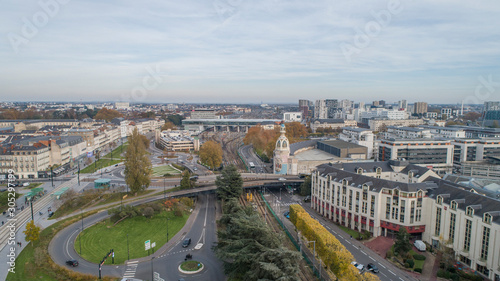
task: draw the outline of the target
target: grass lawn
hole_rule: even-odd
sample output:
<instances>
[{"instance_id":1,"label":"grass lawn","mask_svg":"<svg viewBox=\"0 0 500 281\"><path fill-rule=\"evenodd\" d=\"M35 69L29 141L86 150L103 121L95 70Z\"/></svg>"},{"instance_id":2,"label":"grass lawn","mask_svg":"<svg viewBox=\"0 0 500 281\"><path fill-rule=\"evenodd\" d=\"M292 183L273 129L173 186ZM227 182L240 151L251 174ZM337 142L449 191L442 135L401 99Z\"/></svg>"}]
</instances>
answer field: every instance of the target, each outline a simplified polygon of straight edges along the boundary
<instances>
[{"instance_id":1,"label":"grass lawn","mask_svg":"<svg viewBox=\"0 0 500 281\"><path fill-rule=\"evenodd\" d=\"M149 252L145 250L145 241L150 239L151 243L156 242L155 251L167 242L166 232L167 234L167 213L170 218L168 224L169 240L184 226L189 216L175 217L172 212L168 212L164 211L150 219L140 216L123 220L115 226L108 220L100 222L93 226L84 230L81 235L82 257L87 260L95 263L99 263L104 255L109 252L110 249L114 249L115 255L115 264L123 264L127 259L127 233L130 253L130 259L134 259L146 256ZM75 241L74 245L77 252L79 252L79 236ZM106 264L111 264L112 259L108 257Z\"/></svg>"},{"instance_id":2,"label":"grass lawn","mask_svg":"<svg viewBox=\"0 0 500 281\"><path fill-rule=\"evenodd\" d=\"M200 269L202 267L201 263L200 263L197 261L191 260L193 261L186 261L181 264L181 269L185 271L196 271Z\"/></svg>"},{"instance_id":3,"label":"grass lawn","mask_svg":"<svg viewBox=\"0 0 500 281\"><path fill-rule=\"evenodd\" d=\"M345 232L349 234L351 236L356 239L360 234L360 233L356 231L341 225L336 225L340 228Z\"/></svg>"},{"instance_id":4,"label":"grass lawn","mask_svg":"<svg viewBox=\"0 0 500 281\"><path fill-rule=\"evenodd\" d=\"M152 175L155 176L162 176L165 174L179 174L181 173L170 165L164 165L162 166L155 167L154 166Z\"/></svg>"},{"instance_id":5,"label":"grass lawn","mask_svg":"<svg viewBox=\"0 0 500 281\"><path fill-rule=\"evenodd\" d=\"M414 265L414 270L418 268L423 269L423 266L425 262L425 260L414 260L415 264Z\"/></svg>"},{"instance_id":6,"label":"grass lawn","mask_svg":"<svg viewBox=\"0 0 500 281\"><path fill-rule=\"evenodd\" d=\"M121 152L121 145L115 149L110 153L106 154L105 156L101 156L101 159L98 160L97 163L93 163L88 166L80 171L80 173L92 173L101 168L102 168L114 165L124 161L124 157L120 156ZM128 146L128 143L124 143L126 144L123 144L123 151L125 152ZM111 153L113 154L113 161L111 161Z\"/></svg>"},{"instance_id":7,"label":"grass lawn","mask_svg":"<svg viewBox=\"0 0 500 281\"><path fill-rule=\"evenodd\" d=\"M24 189L31 189L36 188L43 184L44 183L30 183L29 186L25 187L22 188Z\"/></svg>"}]
</instances>

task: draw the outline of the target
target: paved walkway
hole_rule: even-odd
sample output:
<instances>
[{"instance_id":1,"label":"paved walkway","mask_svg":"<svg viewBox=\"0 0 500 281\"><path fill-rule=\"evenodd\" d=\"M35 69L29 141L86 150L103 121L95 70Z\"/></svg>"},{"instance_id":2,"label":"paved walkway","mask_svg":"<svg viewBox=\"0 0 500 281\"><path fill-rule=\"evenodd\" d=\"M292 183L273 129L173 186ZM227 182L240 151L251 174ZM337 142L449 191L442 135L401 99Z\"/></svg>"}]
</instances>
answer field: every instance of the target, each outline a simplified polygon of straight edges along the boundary
<instances>
[{"instance_id":1,"label":"paved walkway","mask_svg":"<svg viewBox=\"0 0 500 281\"><path fill-rule=\"evenodd\" d=\"M379 236L367 242L364 242L364 245L374 251L379 255L385 259L387 251L391 248L394 243L394 240L390 238L382 236Z\"/></svg>"}]
</instances>

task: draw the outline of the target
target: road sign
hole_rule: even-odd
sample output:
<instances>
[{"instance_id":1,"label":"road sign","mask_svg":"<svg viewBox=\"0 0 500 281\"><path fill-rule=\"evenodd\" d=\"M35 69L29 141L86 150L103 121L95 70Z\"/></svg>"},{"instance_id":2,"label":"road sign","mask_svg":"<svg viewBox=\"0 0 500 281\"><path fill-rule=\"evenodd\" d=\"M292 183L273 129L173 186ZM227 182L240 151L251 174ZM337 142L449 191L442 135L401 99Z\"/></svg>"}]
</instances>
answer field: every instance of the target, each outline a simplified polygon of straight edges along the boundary
<instances>
[{"instance_id":1,"label":"road sign","mask_svg":"<svg viewBox=\"0 0 500 281\"><path fill-rule=\"evenodd\" d=\"M149 250L151 248L150 245L150 240L146 240L148 241L145 241L145 250Z\"/></svg>"},{"instance_id":2,"label":"road sign","mask_svg":"<svg viewBox=\"0 0 500 281\"><path fill-rule=\"evenodd\" d=\"M151 245L152 249L153 248L156 246L156 242L153 242Z\"/></svg>"}]
</instances>

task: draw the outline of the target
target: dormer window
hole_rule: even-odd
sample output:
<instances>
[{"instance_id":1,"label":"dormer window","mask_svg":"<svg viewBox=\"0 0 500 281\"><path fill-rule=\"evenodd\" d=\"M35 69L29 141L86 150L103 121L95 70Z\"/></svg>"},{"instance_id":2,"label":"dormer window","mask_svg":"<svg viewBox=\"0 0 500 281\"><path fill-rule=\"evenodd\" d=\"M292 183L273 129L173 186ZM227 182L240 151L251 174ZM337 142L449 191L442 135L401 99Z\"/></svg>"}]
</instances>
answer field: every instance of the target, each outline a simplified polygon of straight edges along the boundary
<instances>
[{"instance_id":1,"label":"dormer window","mask_svg":"<svg viewBox=\"0 0 500 281\"><path fill-rule=\"evenodd\" d=\"M362 174L363 173L363 169L362 168L358 168L357 170L357 174Z\"/></svg>"},{"instance_id":2,"label":"dormer window","mask_svg":"<svg viewBox=\"0 0 500 281\"><path fill-rule=\"evenodd\" d=\"M437 198L437 204L441 205L443 200L442 196L438 195Z\"/></svg>"},{"instance_id":3,"label":"dormer window","mask_svg":"<svg viewBox=\"0 0 500 281\"><path fill-rule=\"evenodd\" d=\"M410 171L409 170L408 175L409 180L411 180L413 177L413 173L414 172Z\"/></svg>"},{"instance_id":4,"label":"dormer window","mask_svg":"<svg viewBox=\"0 0 500 281\"><path fill-rule=\"evenodd\" d=\"M492 217L489 213L485 213L483 217L483 222L489 224L491 224Z\"/></svg>"},{"instance_id":5,"label":"dormer window","mask_svg":"<svg viewBox=\"0 0 500 281\"><path fill-rule=\"evenodd\" d=\"M466 211L466 215L470 216L472 217L474 213L474 209L471 207L467 207Z\"/></svg>"},{"instance_id":6,"label":"dormer window","mask_svg":"<svg viewBox=\"0 0 500 281\"><path fill-rule=\"evenodd\" d=\"M457 204L458 206L457 202L453 201L451 201L451 209L456 211L457 209Z\"/></svg>"},{"instance_id":7,"label":"dormer window","mask_svg":"<svg viewBox=\"0 0 500 281\"><path fill-rule=\"evenodd\" d=\"M345 186L343 187L347 186L348 182L346 179L343 179L342 182L342 186Z\"/></svg>"}]
</instances>

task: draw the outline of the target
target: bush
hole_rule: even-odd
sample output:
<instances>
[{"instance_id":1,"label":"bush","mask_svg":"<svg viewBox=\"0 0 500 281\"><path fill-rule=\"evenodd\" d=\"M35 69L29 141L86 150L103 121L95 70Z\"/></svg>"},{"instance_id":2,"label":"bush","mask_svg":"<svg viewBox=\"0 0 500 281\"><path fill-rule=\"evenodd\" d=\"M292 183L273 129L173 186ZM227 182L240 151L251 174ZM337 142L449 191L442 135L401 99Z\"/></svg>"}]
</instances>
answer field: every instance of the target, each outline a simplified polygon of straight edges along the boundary
<instances>
[{"instance_id":1,"label":"bush","mask_svg":"<svg viewBox=\"0 0 500 281\"><path fill-rule=\"evenodd\" d=\"M150 218L154 215L154 211L153 208L149 207L145 207L147 208L144 208L143 213L145 217Z\"/></svg>"},{"instance_id":2,"label":"bush","mask_svg":"<svg viewBox=\"0 0 500 281\"><path fill-rule=\"evenodd\" d=\"M386 253L386 258L388 259L392 257L393 255L393 253L391 249L389 249Z\"/></svg>"},{"instance_id":3,"label":"bush","mask_svg":"<svg viewBox=\"0 0 500 281\"><path fill-rule=\"evenodd\" d=\"M445 271L441 269L442 270L438 270L437 275L437 277L444 278L446 273L446 271Z\"/></svg>"},{"instance_id":4,"label":"bush","mask_svg":"<svg viewBox=\"0 0 500 281\"><path fill-rule=\"evenodd\" d=\"M413 257L415 260L424 260L427 258L423 255L419 254L414 254Z\"/></svg>"},{"instance_id":5,"label":"bush","mask_svg":"<svg viewBox=\"0 0 500 281\"><path fill-rule=\"evenodd\" d=\"M407 262L404 264L405 268L410 268L410 264Z\"/></svg>"},{"instance_id":6,"label":"bush","mask_svg":"<svg viewBox=\"0 0 500 281\"><path fill-rule=\"evenodd\" d=\"M413 268L415 263L414 264L414 260L413 259L409 259L405 262L408 264L409 264L409 268Z\"/></svg>"},{"instance_id":7,"label":"bush","mask_svg":"<svg viewBox=\"0 0 500 281\"><path fill-rule=\"evenodd\" d=\"M420 273L422 273L422 268L415 268L415 270L413 271Z\"/></svg>"}]
</instances>

